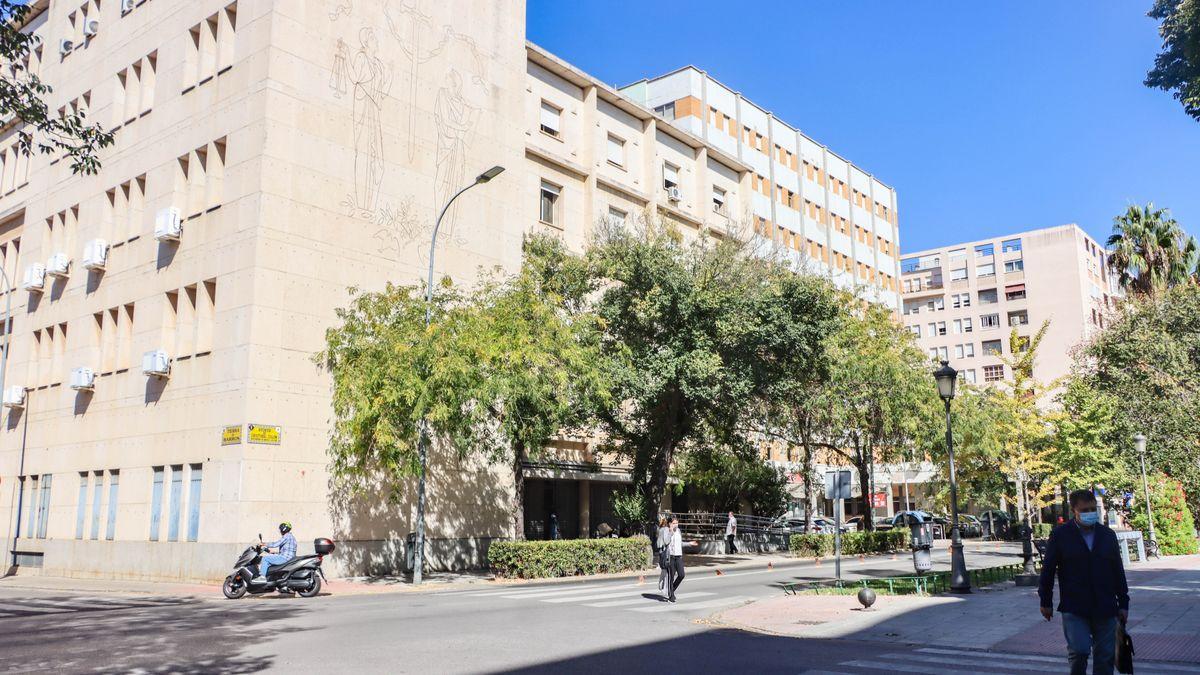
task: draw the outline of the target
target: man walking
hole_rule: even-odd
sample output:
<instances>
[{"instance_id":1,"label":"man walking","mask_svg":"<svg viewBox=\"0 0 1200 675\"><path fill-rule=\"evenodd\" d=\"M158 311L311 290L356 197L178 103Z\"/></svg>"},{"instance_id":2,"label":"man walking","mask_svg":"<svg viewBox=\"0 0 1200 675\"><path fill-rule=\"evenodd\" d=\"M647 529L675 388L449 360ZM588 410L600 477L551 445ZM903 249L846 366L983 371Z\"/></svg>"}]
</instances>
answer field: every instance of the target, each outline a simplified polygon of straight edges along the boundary
<instances>
[{"instance_id":1,"label":"man walking","mask_svg":"<svg viewBox=\"0 0 1200 675\"><path fill-rule=\"evenodd\" d=\"M1093 674L1099 675L1113 674L1117 620L1125 623L1128 616L1129 599L1127 582L1115 533L1108 527L1100 523L1095 495L1087 490L1076 490L1068 496L1074 519L1053 529L1048 543L1040 579L1039 594L1042 615L1048 622L1053 615L1053 590L1056 574L1059 582L1060 598L1058 608L1062 615L1063 630L1067 643L1071 675L1086 675L1090 651L1093 659Z\"/></svg>"},{"instance_id":2,"label":"man walking","mask_svg":"<svg viewBox=\"0 0 1200 675\"><path fill-rule=\"evenodd\" d=\"M725 532L726 546L726 554L729 555L737 552L735 542L735 537L737 533L737 521L733 511L729 511Z\"/></svg>"}]
</instances>

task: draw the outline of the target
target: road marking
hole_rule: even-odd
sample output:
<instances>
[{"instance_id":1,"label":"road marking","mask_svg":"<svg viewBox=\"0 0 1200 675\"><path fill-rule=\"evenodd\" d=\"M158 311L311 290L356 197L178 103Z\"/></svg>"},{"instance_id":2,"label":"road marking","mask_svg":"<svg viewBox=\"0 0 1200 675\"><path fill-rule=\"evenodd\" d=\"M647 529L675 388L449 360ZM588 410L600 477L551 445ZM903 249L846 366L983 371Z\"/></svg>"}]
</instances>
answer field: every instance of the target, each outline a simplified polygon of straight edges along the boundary
<instances>
[{"instance_id":1,"label":"road marking","mask_svg":"<svg viewBox=\"0 0 1200 675\"><path fill-rule=\"evenodd\" d=\"M604 602L586 604L585 606L592 607L614 607L632 605L645 603L649 600L645 598L636 598L632 599L616 600ZM710 592L693 592L689 593L681 593L677 595L677 599L682 598L693 598L703 596L710 596L715 594Z\"/></svg>"},{"instance_id":2,"label":"road marking","mask_svg":"<svg viewBox=\"0 0 1200 675\"><path fill-rule=\"evenodd\" d=\"M724 597L698 603L677 603L673 604L669 603L643 608L636 608L627 611L647 613L653 613L683 611L708 608L738 603L748 599L743 596L734 596L730 597Z\"/></svg>"},{"instance_id":3,"label":"road marking","mask_svg":"<svg viewBox=\"0 0 1200 675\"><path fill-rule=\"evenodd\" d=\"M546 598L535 598L541 602L554 603L580 602L587 601L608 599L614 597L634 595L658 595L656 588L646 587L636 590L629 590L590 595Z\"/></svg>"},{"instance_id":4,"label":"road marking","mask_svg":"<svg viewBox=\"0 0 1200 675\"><path fill-rule=\"evenodd\" d=\"M597 587L593 586L579 587L575 586L550 590L524 591L511 592L500 595L502 597L512 599L518 599L551 597L572 594L576 594L595 593L599 591L630 590L636 587L636 585L622 585L618 586Z\"/></svg>"},{"instance_id":5,"label":"road marking","mask_svg":"<svg viewBox=\"0 0 1200 675\"><path fill-rule=\"evenodd\" d=\"M943 665L975 667L979 666L979 654L973 654L960 657L928 655L913 653L895 653L882 656L881 658L894 658L917 662ZM1037 661L1031 661L1023 659L1016 659L1017 663L1013 663L1013 658L1003 658L1003 663L995 662L983 664L987 666L1019 667L1024 670L1055 673L1063 671L1063 660L1058 660L1057 667Z\"/></svg>"},{"instance_id":6,"label":"road marking","mask_svg":"<svg viewBox=\"0 0 1200 675\"><path fill-rule=\"evenodd\" d=\"M929 675L1007 675L1003 672L972 670L968 671L933 668L927 665L908 665L901 663L865 660L859 660L842 663L838 665L860 668L898 672L919 673L925 673Z\"/></svg>"},{"instance_id":7,"label":"road marking","mask_svg":"<svg viewBox=\"0 0 1200 675\"><path fill-rule=\"evenodd\" d=\"M1060 664L1066 657L1057 657L1021 654L1012 654L966 650L961 650L942 648L919 648L917 652L926 653L989 659L1012 659Z\"/></svg>"}]
</instances>

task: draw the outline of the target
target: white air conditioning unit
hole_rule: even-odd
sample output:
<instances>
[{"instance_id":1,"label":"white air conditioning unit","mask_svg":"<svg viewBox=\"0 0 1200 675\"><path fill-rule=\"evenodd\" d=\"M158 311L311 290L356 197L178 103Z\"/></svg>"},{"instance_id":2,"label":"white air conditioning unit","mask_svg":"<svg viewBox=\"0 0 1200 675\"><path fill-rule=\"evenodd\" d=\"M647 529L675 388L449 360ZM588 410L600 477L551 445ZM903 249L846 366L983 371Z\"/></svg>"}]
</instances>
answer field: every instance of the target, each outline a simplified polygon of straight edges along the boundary
<instances>
[{"instance_id":1,"label":"white air conditioning unit","mask_svg":"<svg viewBox=\"0 0 1200 675\"><path fill-rule=\"evenodd\" d=\"M65 253L60 252L52 255L47 262L45 266L45 273L55 277L64 278L68 276L70 272L71 258Z\"/></svg>"},{"instance_id":2,"label":"white air conditioning unit","mask_svg":"<svg viewBox=\"0 0 1200 675\"><path fill-rule=\"evenodd\" d=\"M64 56L64 57L68 54L74 49L75 45L73 41L69 39L63 39L59 40L59 48L60 56Z\"/></svg>"},{"instance_id":3,"label":"white air conditioning unit","mask_svg":"<svg viewBox=\"0 0 1200 675\"><path fill-rule=\"evenodd\" d=\"M135 8L136 0L122 0L121 5L121 13L126 14L130 12Z\"/></svg>"},{"instance_id":4,"label":"white air conditioning unit","mask_svg":"<svg viewBox=\"0 0 1200 675\"><path fill-rule=\"evenodd\" d=\"M171 361L169 355L163 350L159 349L150 351L144 353L142 361L142 371L144 375L165 378L169 376L171 367Z\"/></svg>"},{"instance_id":5,"label":"white air conditioning unit","mask_svg":"<svg viewBox=\"0 0 1200 675\"><path fill-rule=\"evenodd\" d=\"M83 31L85 36L92 37L97 34L100 26L100 21L96 19L92 19L85 22Z\"/></svg>"},{"instance_id":6,"label":"white air conditioning unit","mask_svg":"<svg viewBox=\"0 0 1200 675\"><path fill-rule=\"evenodd\" d=\"M107 255L109 248L107 242L102 239L95 239L90 241L85 245L83 255L83 267L89 270L102 271L106 268Z\"/></svg>"},{"instance_id":7,"label":"white air conditioning unit","mask_svg":"<svg viewBox=\"0 0 1200 675\"><path fill-rule=\"evenodd\" d=\"M95 373L93 369L89 367L78 367L71 371L69 383L70 388L77 391L91 391L94 389L95 377Z\"/></svg>"},{"instance_id":8,"label":"white air conditioning unit","mask_svg":"<svg viewBox=\"0 0 1200 675\"><path fill-rule=\"evenodd\" d=\"M3 406L11 408L24 408L25 402L26 391L24 387L19 385L14 385L5 388L3 392Z\"/></svg>"},{"instance_id":9,"label":"white air conditioning unit","mask_svg":"<svg viewBox=\"0 0 1200 675\"><path fill-rule=\"evenodd\" d=\"M45 266L40 263L33 263L27 267L25 271L22 285L25 290L33 292L42 292L45 284Z\"/></svg>"},{"instance_id":10,"label":"white air conditioning unit","mask_svg":"<svg viewBox=\"0 0 1200 675\"><path fill-rule=\"evenodd\" d=\"M156 214L154 235L156 240L161 241L177 241L181 238L182 232L182 221L181 214L178 208L174 207L170 207L161 210Z\"/></svg>"},{"instance_id":11,"label":"white air conditioning unit","mask_svg":"<svg viewBox=\"0 0 1200 675\"><path fill-rule=\"evenodd\" d=\"M666 189L666 192L668 200L674 202L680 202L682 199L682 193L679 187L675 186L671 186Z\"/></svg>"}]
</instances>

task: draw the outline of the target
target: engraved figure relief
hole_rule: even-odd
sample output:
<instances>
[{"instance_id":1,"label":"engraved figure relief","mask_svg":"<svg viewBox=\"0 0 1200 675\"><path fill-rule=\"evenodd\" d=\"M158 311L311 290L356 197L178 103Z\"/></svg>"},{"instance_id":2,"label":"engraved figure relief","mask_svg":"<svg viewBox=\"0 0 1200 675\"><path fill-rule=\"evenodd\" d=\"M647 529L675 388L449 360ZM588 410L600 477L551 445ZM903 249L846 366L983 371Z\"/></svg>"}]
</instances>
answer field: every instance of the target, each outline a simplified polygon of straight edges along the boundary
<instances>
[{"instance_id":1,"label":"engraved figure relief","mask_svg":"<svg viewBox=\"0 0 1200 675\"><path fill-rule=\"evenodd\" d=\"M349 17L353 8L353 0L336 0L334 8L329 14L330 21L336 21L341 16Z\"/></svg>"},{"instance_id":2,"label":"engraved figure relief","mask_svg":"<svg viewBox=\"0 0 1200 675\"><path fill-rule=\"evenodd\" d=\"M347 91L347 86L348 74L347 70L349 57L348 56L348 47L344 41L340 37L336 44L329 83L330 90L333 90L335 98L341 98Z\"/></svg>"},{"instance_id":3,"label":"engraved figure relief","mask_svg":"<svg viewBox=\"0 0 1200 675\"><path fill-rule=\"evenodd\" d=\"M485 81L484 62L472 40L446 27L447 33L455 41L447 54L448 69L435 101L434 112L437 142L434 204L436 208L463 186L467 171L466 160L468 140L486 105L489 92ZM457 202L446 215L442 223L448 239L458 246L467 243L462 233L455 231L459 206Z\"/></svg>"},{"instance_id":4,"label":"engraved figure relief","mask_svg":"<svg viewBox=\"0 0 1200 675\"><path fill-rule=\"evenodd\" d=\"M378 45L373 29L365 26L360 32L360 48L355 57L350 79L354 86L354 104L353 108L355 167L355 205L363 215L371 215L376 208L384 172L382 107L384 98L390 89L392 76L391 69L378 57Z\"/></svg>"},{"instance_id":5,"label":"engraved figure relief","mask_svg":"<svg viewBox=\"0 0 1200 675\"><path fill-rule=\"evenodd\" d=\"M420 66L440 54L447 42L449 35L448 27L443 29L442 35L435 45L429 46L436 34L432 18L419 10L415 0L387 0L384 9L384 15L391 33L408 59L407 82L408 86L406 132L403 139L407 149L407 160L411 164L415 157L416 122L417 118L415 105Z\"/></svg>"}]
</instances>

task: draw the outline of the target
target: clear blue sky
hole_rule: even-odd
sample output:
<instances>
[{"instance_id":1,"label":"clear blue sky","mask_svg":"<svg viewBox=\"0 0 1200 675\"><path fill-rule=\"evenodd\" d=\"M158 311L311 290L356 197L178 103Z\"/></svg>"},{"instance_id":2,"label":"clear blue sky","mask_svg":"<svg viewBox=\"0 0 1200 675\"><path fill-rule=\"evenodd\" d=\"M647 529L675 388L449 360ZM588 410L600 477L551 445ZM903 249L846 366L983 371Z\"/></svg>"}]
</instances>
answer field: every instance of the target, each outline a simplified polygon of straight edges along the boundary
<instances>
[{"instance_id":1,"label":"clear blue sky","mask_svg":"<svg viewBox=\"0 0 1200 675\"><path fill-rule=\"evenodd\" d=\"M823 2L671 2L527 0L528 38L601 80L619 86L692 63L898 189L902 250L908 251L1074 221L1101 240L1111 232L1111 220L1129 204L1150 201L1169 208L1189 232L1200 235L1200 127L1168 93L1141 85L1159 47L1155 22L1145 16L1151 0L1001 3L897 1Z\"/></svg>"}]
</instances>

